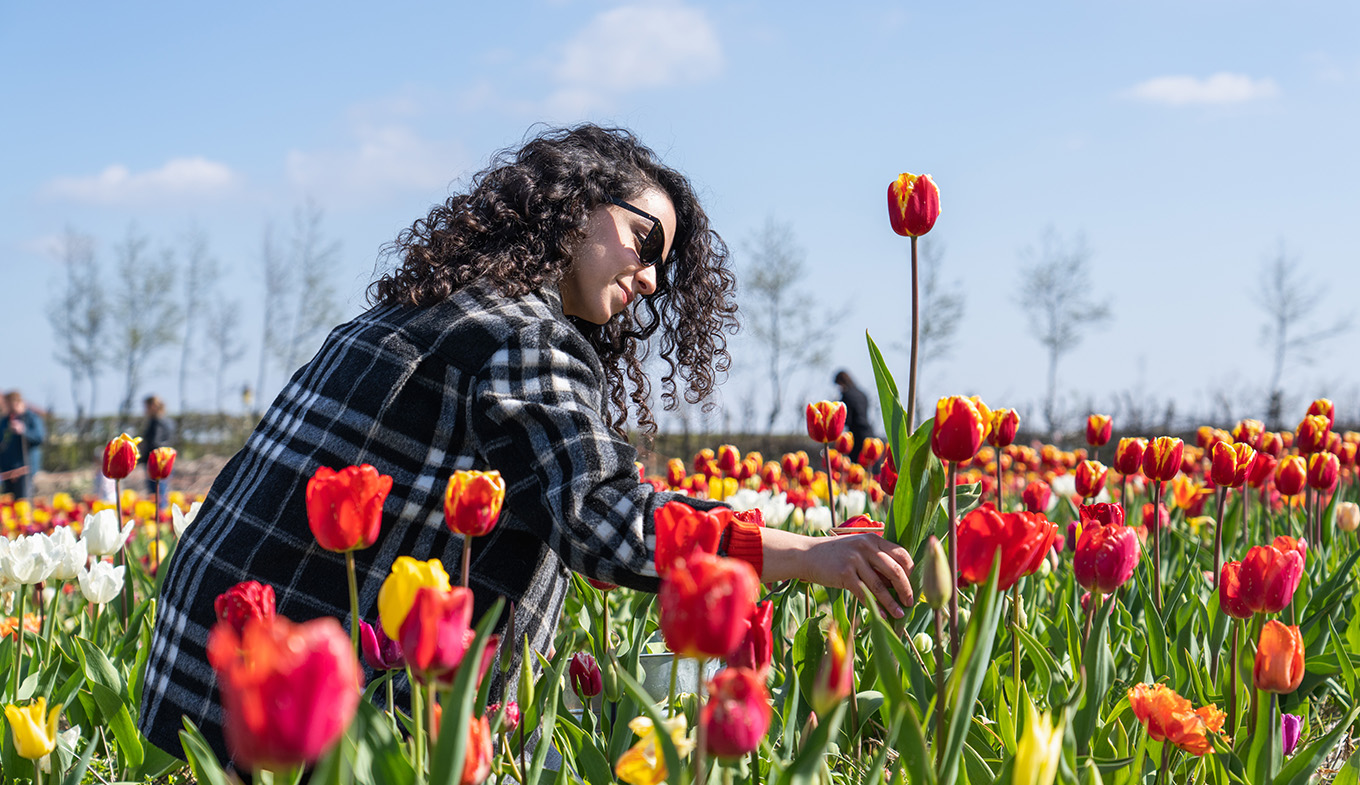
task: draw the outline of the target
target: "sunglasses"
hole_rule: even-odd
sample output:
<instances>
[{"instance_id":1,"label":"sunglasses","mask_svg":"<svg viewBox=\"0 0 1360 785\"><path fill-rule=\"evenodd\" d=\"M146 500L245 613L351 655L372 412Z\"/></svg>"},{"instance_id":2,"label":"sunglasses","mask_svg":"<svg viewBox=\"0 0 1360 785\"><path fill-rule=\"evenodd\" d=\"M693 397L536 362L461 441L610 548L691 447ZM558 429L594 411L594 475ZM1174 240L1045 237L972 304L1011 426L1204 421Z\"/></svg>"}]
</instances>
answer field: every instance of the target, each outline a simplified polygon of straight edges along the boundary
<instances>
[{"instance_id":1,"label":"sunglasses","mask_svg":"<svg viewBox=\"0 0 1360 785\"><path fill-rule=\"evenodd\" d=\"M651 228L642 240L638 250L641 265L645 267L651 266L662 260L665 243L664 229L659 219L625 201L610 196L609 201L614 205L629 211L651 222Z\"/></svg>"}]
</instances>

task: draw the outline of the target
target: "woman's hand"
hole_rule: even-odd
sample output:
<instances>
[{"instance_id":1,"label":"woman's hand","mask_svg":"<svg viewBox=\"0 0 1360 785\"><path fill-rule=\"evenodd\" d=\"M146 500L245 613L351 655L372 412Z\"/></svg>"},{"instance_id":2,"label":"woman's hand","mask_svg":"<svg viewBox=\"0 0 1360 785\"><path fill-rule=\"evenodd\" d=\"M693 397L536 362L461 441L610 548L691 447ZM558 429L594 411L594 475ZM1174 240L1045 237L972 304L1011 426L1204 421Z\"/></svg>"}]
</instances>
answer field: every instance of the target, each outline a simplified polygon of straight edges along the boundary
<instances>
[{"instance_id":1,"label":"woman's hand","mask_svg":"<svg viewBox=\"0 0 1360 785\"><path fill-rule=\"evenodd\" d=\"M913 562L907 550L875 534L844 535L831 537L813 537L766 527L762 531L764 570L761 579L765 582L799 579L829 587L850 590L866 601L874 597L887 614L900 619L905 613L903 606L915 602L909 578Z\"/></svg>"}]
</instances>

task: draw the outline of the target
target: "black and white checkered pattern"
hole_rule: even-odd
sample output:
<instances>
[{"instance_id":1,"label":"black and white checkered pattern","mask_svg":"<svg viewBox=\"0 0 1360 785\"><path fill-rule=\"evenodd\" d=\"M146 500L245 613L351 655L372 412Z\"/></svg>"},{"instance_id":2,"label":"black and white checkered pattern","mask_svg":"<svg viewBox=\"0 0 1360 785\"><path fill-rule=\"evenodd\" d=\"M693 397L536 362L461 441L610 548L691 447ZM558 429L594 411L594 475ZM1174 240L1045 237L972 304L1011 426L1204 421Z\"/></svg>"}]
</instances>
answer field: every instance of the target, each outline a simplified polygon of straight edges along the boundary
<instances>
[{"instance_id":1,"label":"black and white checkered pattern","mask_svg":"<svg viewBox=\"0 0 1360 785\"><path fill-rule=\"evenodd\" d=\"M192 718L225 762L216 680L206 658L207 633L215 620L213 599L239 581L255 579L275 587L279 614L296 621L325 616L349 619L344 556L321 549L308 530L305 485L316 469L368 463L394 478L377 544L356 554L360 613L373 621L379 589L398 555L440 559L457 582L463 540L444 527L442 501L447 479L455 469L499 470L506 480L507 498L497 528L474 542L470 580L478 618L501 595L515 602L515 639L527 635L536 651L548 648L569 582L567 570L638 589L656 591L652 514L675 497L638 482L634 450L609 429L604 413L602 368L595 351L564 315L555 286L520 298L505 298L487 284L475 284L430 308L379 307L334 330L314 359L297 372L272 405L242 450L227 464L173 555L158 607L158 618L144 682L140 727L152 744L180 756L181 715ZM519 652L512 652L511 673L519 673Z\"/></svg>"}]
</instances>

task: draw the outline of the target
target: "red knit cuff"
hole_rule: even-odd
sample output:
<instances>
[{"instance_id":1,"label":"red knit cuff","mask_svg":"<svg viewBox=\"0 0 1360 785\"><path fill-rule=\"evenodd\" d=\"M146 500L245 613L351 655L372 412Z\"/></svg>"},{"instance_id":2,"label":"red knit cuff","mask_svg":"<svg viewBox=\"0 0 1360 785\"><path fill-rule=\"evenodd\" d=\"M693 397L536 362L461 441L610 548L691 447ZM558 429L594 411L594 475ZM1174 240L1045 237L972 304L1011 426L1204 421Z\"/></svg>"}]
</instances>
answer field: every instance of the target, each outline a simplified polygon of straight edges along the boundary
<instances>
[{"instance_id":1,"label":"red knit cuff","mask_svg":"<svg viewBox=\"0 0 1360 785\"><path fill-rule=\"evenodd\" d=\"M734 518L729 524L725 532L726 548L725 556L743 560L750 564L755 570L758 577L763 574L763 549L761 527L755 524L742 521Z\"/></svg>"}]
</instances>

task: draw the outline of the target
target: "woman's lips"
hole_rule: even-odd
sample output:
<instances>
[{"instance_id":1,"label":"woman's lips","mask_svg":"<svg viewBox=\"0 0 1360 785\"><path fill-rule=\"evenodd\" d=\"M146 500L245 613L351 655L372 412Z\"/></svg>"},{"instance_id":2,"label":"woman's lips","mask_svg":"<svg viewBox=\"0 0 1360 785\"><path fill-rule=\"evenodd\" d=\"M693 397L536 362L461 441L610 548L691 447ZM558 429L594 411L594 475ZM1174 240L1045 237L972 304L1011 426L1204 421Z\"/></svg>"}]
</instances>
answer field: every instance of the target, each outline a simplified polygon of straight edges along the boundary
<instances>
[{"instance_id":1,"label":"woman's lips","mask_svg":"<svg viewBox=\"0 0 1360 785\"><path fill-rule=\"evenodd\" d=\"M619 287L623 293L623 303L625 307L629 304L633 296L631 292L620 282Z\"/></svg>"}]
</instances>

